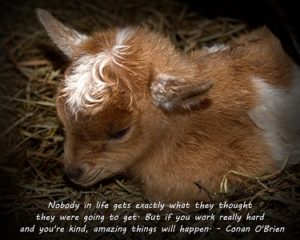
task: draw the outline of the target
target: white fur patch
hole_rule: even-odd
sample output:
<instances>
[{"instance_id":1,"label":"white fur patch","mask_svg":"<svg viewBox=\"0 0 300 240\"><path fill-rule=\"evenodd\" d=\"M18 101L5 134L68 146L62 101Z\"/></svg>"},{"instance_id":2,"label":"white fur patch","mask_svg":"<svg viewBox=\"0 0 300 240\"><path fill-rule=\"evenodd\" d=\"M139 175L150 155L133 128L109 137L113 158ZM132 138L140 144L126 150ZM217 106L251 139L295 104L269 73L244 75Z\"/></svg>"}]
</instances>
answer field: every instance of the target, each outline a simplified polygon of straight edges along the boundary
<instances>
[{"instance_id":1,"label":"white fur patch","mask_svg":"<svg viewBox=\"0 0 300 240\"><path fill-rule=\"evenodd\" d=\"M107 88L108 84L104 80L104 70L105 66L109 65L112 67L120 67L127 68L122 64L120 62L128 52L129 46L124 45L124 43L133 33L132 29L128 28L125 28L118 31L115 38L115 45L110 49L104 49L101 53L94 55L87 55L82 57L74 63L74 71L65 78L65 85L63 89L64 96L66 97L67 104L74 115L83 110L96 104L104 103L108 99Z\"/></svg>"},{"instance_id":2,"label":"white fur patch","mask_svg":"<svg viewBox=\"0 0 300 240\"><path fill-rule=\"evenodd\" d=\"M128 50L130 47L131 46L124 45L124 42L130 38L134 32L132 28L127 27L119 30L116 35L115 45L112 48L107 54L112 62L116 65L126 69L130 71L130 69L126 68L124 65L119 62L117 60L124 59L124 55L129 53Z\"/></svg>"},{"instance_id":3,"label":"white fur patch","mask_svg":"<svg viewBox=\"0 0 300 240\"><path fill-rule=\"evenodd\" d=\"M219 51L223 51L229 48L230 47L223 44L216 44L210 47L205 47L205 48L208 52L209 53L214 53Z\"/></svg>"},{"instance_id":4,"label":"white fur patch","mask_svg":"<svg viewBox=\"0 0 300 240\"><path fill-rule=\"evenodd\" d=\"M250 115L255 122L257 126L261 128L264 132L264 136L267 143L272 148L273 157L278 163L279 166L281 166L286 157L290 154L289 164L293 163L300 162L300 71L298 67L296 67L294 80L292 86L288 89L277 88L268 84L262 79L257 77L253 77L252 80L261 98L261 104L251 111Z\"/></svg>"},{"instance_id":5,"label":"white fur patch","mask_svg":"<svg viewBox=\"0 0 300 240\"><path fill-rule=\"evenodd\" d=\"M82 57L75 63L76 67L72 73L66 77L65 82L65 86L63 89L64 96L66 97L66 101L72 113L75 115L84 108L92 105L96 103L99 103L104 101L105 92L107 84L102 80L99 73L100 73L100 64L103 70L103 66L107 64L107 58L105 54L102 53L97 56L93 56L91 55Z\"/></svg>"}]
</instances>

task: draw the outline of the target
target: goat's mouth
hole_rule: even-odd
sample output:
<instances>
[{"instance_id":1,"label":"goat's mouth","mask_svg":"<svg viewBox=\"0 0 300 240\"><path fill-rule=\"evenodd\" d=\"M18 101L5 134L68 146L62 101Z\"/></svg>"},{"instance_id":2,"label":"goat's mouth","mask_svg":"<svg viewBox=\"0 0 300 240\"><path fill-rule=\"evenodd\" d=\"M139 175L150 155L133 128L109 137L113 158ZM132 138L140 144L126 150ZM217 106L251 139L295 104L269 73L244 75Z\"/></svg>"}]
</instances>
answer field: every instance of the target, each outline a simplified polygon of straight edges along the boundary
<instances>
[{"instance_id":1,"label":"goat's mouth","mask_svg":"<svg viewBox=\"0 0 300 240\"><path fill-rule=\"evenodd\" d=\"M100 176L102 175L103 169L98 169L91 174L87 175L81 179L79 180L75 180L75 181L72 179L73 182L81 186L86 187L91 186L95 184L100 181L100 180L104 178Z\"/></svg>"}]
</instances>

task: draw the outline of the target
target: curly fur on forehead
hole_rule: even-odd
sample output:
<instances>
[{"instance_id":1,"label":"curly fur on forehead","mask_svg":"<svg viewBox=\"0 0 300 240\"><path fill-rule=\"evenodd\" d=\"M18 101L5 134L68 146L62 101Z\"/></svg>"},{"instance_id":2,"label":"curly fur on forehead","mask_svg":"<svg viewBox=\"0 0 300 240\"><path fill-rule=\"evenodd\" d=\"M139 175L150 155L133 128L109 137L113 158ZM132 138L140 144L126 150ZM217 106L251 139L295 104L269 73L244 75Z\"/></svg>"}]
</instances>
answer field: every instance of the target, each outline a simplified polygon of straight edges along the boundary
<instances>
[{"instance_id":1,"label":"curly fur on forehead","mask_svg":"<svg viewBox=\"0 0 300 240\"><path fill-rule=\"evenodd\" d=\"M76 116L80 112L91 108L107 101L109 97L109 83L105 81L105 67L110 65L111 69L120 68L130 70L122 63L129 51L130 46L125 45L125 42L132 36L133 30L130 28L124 28L117 31L112 48L104 48L101 53L94 54L90 54L82 56L72 64L72 71L66 76L63 89L62 88L63 95L66 99L66 102L72 114Z\"/></svg>"}]
</instances>

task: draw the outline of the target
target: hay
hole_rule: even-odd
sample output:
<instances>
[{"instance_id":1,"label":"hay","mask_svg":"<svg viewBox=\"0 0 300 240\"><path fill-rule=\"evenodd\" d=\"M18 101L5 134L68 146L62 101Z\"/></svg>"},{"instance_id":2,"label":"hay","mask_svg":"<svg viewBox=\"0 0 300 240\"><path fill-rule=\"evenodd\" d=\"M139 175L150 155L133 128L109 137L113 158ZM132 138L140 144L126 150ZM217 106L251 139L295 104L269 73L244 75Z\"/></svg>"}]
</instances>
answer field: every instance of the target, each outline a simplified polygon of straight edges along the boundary
<instances>
[{"instance_id":1,"label":"hay","mask_svg":"<svg viewBox=\"0 0 300 240\"><path fill-rule=\"evenodd\" d=\"M80 203L105 200L111 203L126 201L132 203L146 201L141 192L131 181L120 176L101 183L86 190L74 185L63 177L63 167L59 163L63 156L63 133L55 112L55 92L62 76L64 62L38 22L34 14L34 8L39 7L47 9L65 22L84 32L124 24L143 24L170 37L176 46L186 52L205 45L210 45L216 42L225 42L247 30L246 24L234 19L222 18L208 19L195 12L188 10L187 5L173 1L156 1L149 3L145 1L116 1L108 3L104 1L65 1L48 2L34 1L27 3L16 1L4 3L2 10L3 20L0 31L5 33L0 43L4 53L1 57L1 77L0 87L2 94L0 98L1 118L1 157L0 161L1 183L1 219L6 221L9 235L17 237L18 227L33 221L37 212L49 212L47 205L49 201L76 201ZM255 206L252 212L267 212L267 223L279 225L285 223L290 225L289 237L295 237L297 221L290 221L298 218L299 208L299 192L300 178L296 167L288 170L283 169L270 178L258 179L250 179L246 187L227 194L228 199L235 202L251 201ZM219 232L210 232L199 236L203 238L238 238L242 235ZM189 239L189 236L179 234L171 236L155 234L152 239ZM146 234L127 234L127 239L145 239L150 237ZM121 239L118 235L98 235L93 239ZM207 221L204 225L222 227L222 222ZM132 209L118 211L119 215L134 213ZM53 234L50 238L61 239L67 236ZM228 211L215 209L215 214L224 214ZM56 214L68 213L68 210L57 210ZM265 239L273 239L277 236L266 235ZM92 214L95 209L87 210ZM190 226L197 223L191 221ZM243 222L247 225L255 223ZM78 235L78 239L86 237ZM86 214L85 209L80 215Z\"/></svg>"}]
</instances>

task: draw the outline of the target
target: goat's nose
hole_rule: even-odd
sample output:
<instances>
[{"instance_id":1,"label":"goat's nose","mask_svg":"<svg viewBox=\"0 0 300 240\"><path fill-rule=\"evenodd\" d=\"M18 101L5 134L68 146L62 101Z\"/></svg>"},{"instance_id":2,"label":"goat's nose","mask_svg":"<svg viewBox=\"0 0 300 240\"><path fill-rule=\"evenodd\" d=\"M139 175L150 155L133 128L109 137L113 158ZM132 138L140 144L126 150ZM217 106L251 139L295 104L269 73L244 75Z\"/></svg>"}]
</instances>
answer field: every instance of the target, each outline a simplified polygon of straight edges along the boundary
<instances>
[{"instance_id":1,"label":"goat's nose","mask_svg":"<svg viewBox=\"0 0 300 240\"><path fill-rule=\"evenodd\" d=\"M84 172L82 168L78 167L69 167L65 169L65 173L70 179L75 180L75 181L80 179L83 174L83 172Z\"/></svg>"}]
</instances>

